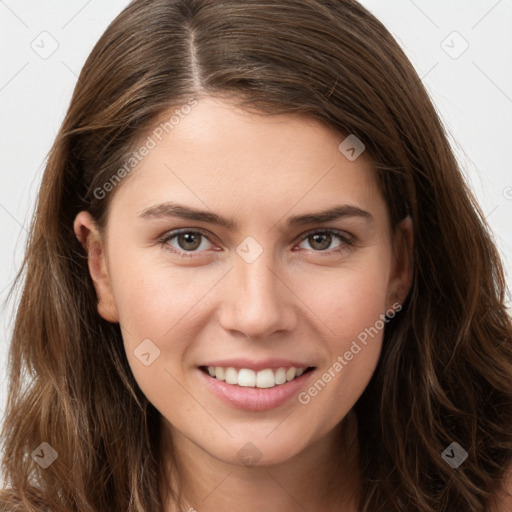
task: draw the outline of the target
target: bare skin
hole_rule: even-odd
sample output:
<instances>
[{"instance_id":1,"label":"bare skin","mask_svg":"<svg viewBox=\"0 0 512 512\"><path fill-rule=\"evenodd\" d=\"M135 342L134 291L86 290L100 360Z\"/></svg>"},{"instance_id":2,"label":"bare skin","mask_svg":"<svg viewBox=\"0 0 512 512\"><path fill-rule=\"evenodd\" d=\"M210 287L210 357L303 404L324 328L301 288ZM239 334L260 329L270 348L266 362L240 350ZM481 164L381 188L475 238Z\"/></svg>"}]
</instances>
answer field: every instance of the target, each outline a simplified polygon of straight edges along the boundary
<instances>
[{"instance_id":1,"label":"bare skin","mask_svg":"<svg viewBox=\"0 0 512 512\"><path fill-rule=\"evenodd\" d=\"M410 217L392 231L386 202L379 190L373 168L365 153L351 161L337 148L345 137L312 120L296 116L263 116L245 113L219 100L204 98L140 163L114 193L103 239L88 211L77 214L73 229L89 253L89 268L99 298L98 311L108 321L120 323L128 361L140 388L161 414L163 430L162 457L166 462L172 445L183 469L185 510L247 512L261 510L355 512L359 483L357 464L357 429L351 409L369 382L379 359L384 329L380 328L356 353L353 343L364 330L381 324L382 317L402 304L411 285L413 232ZM205 375L198 367L208 361L241 356L255 362L270 358L288 358L316 367L305 382L302 403L297 396L266 411L247 411L223 402L205 386ZM229 228L203 220L141 215L147 208L170 201L230 218L237 224ZM356 206L370 216L350 215L331 220L287 227L288 217L321 211L344 204ZM144 365L133 351L147 338L161 351L149 366ZM238 456L249 441L260 454L250 467ZM236 251L252 236L250 251L262 250L250 263ZM314 395L308 389L330 369L332 379ZM166 233L184 228L197 234L160 241ZM179 510L168 499L163 481L160 488L168 512ZM343 358L342 370L332 370L339 356ZM329 228L345 238L324 233Z\"/></svg>"}]
</instances>

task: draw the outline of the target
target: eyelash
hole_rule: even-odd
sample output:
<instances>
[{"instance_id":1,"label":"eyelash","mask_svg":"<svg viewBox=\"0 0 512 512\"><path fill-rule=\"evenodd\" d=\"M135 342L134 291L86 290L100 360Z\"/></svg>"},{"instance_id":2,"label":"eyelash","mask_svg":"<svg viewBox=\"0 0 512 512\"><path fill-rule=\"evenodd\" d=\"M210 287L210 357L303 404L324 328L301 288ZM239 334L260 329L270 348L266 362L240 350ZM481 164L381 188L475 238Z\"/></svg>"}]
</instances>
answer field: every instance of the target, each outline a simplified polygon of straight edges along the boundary
<instances>
[{"instance_id":1,"label":"eyelash","mask_svg":"<svg viewBox=\"0 0 512 512\"><path fill-rule=\"evenodd\" d=\"M310 250L323 256L331 256L338 253L341 254L351 249L354 243L350 240L339 231L330 229L317 230L313 230L301 235L300 242L316 234L328 234L333 236L343 243L339 247L334 249L321 251L317 250ZM203 251L178 251L167 243L181 234L186 233L198 234L201 235L209 240L207 233L198 229L194 230L188 229L181 229L168 232L158 240L159 245L172 253L184 258L191 257L201 256Z\"/></svg>"}]
</instances>

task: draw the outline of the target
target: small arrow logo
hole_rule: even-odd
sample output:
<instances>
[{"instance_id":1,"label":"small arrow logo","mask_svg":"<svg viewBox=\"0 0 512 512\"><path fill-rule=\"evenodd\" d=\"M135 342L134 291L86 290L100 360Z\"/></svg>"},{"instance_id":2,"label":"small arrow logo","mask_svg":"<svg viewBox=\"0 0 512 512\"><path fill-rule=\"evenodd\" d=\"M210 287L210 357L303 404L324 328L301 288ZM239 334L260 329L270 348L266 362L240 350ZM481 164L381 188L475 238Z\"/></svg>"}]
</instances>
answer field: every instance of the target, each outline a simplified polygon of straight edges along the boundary
<instances>
[{"instance_id":1,"label":"small arrow logo","mask_svg":"<svg viewBox=\"0 0 512 512\"><path fill-rule=\"evenodd\" d=\"M135 356L139 359L143 365L148 366L152 364L160 355L160 350L157 345L150 340L151 339L146 338L135 348L133 352Z\"/></svg>"},{"instance_id":2,"label":"small arrow logo","mask_svg":"<svg viewBox=\"0 0 512 512\"><path fill-rule=\"evenodd\" d=\"M442 453L442 457L452 468L456 469L465 461L468 456L468 454L461 445L456 442L452 442Z\"/></svg>"},{"instance_id":3,"label":"small arrow logo","mask_svg":"<svg viewBox=\"0 0 512 512\"><path fill-rule=\"evenodd\" d=\"M59 43L48 31L44 31L39 34L32 40L31 45L32 50L42 59L47 60L59 47Z\"/></svg>"},{"instance_id":4,"label":"small arrow logo","mask_svg":"<svg viewBox=\"0 0 512 512\"><path fill-rule=\"evenodd\" d=\"M54 450L52 446L45 442L42 442L31 454L31 456L34 461L44 469L48 468L58 457L58 453Z\"/></svg>"},{"instance_id":5,"label":"small arrow logo","mask_svg":"<svg viewBox=\"0 0 512 512\"><path fill-rule=\"evenodd\" d=\"M469 44L467 40L457 31L452 31L441 43L441 47L448 56L453 59L457 59L469 48Z\"/></svg>"},{"instance_id":6,"label":"small arrow logo","mask_svg":"<svg viewBox=\"0 0 512 512\"><path fill-rule=\"evenodd\" d=\"M248 441L238 452L238 457L240 461L249 467L253 466L261 459L262 455L261 451L252 443Z\"/></svg>"},{"instance_id":7,"label":"small arrow logo","mask_svg":"<svg viewBox=\"0 0 512 512\"><path fill-rule=\"evenodd\" d=\"M259 243L252 237L248 236L237 246L236 251L239 255L245 262L250 264L256 260L262 253L263 249Z\"/></svg>"},{"instance_id":8,"label":"small arrow logo","mask_svg":"<svg viewBox=\"0 0 512 512\"><path fill-rule=\"evenodd\" d=\"M363 142L354 134L350 134L339 144L338 149L349 161L353 161L357 159L365 150L365 146Z\"/></svg>"}]
</instances>

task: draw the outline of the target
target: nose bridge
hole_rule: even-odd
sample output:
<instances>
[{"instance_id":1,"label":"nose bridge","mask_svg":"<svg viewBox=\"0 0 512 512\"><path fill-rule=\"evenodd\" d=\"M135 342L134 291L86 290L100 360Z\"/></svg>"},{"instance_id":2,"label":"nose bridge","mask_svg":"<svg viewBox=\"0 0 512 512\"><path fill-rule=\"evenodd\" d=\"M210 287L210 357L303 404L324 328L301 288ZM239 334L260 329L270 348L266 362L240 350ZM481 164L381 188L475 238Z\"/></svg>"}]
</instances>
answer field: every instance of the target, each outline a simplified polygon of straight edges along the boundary
<instances>
[{"instance_id":1,"label":"nose bridge","mask_svg":"<svg viewBox=\"0 0 512 512\"><path fill-rule=\"evenodd\" d=\"M249 263L241 258L237 259L234 270L236 278L240 284L240 289L245 293L253 300L266 300L268 305L270 301L276 301L277 287L276 266L274 262L274 258L270 251L265 251L265 253L260 255L253 261Z\"/></svg>"},{"instance_id":2,"label":"nose bridge","mask_svg":"<svg viewBox=\"0 0 512 512\"><path fill-rule=\"evenodd\" d=\"M225 318L225 328L240 330L245 334L254 338L269 336L273 331L290 328L294 320L291 301L293 296L284 284L273 252L270 248L266 249L255 240L248 237L237 247L228 295L227 306L229 313Z\"/></svg>"}]
</instances>

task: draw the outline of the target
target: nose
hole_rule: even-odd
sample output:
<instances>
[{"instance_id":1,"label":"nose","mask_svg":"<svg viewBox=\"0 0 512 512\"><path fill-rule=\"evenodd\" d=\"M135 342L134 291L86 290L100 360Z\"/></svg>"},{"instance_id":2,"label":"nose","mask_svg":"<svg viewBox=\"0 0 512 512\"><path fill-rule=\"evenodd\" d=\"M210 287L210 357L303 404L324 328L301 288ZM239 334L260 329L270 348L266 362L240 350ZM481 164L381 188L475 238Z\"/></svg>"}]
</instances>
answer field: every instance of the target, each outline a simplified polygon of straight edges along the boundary
<instances>
[{"instance_id":1,"label":"nose","mask_svg":"<svg viewBox=\"0 0 512 512\"><path fill-rule=\"evenodd\" d=\"M223 328L228 331L237 331L254 339L268 339L273 333L291 331L296 327L298 317L297 310L298 302L285 275L281 266L275 264L272 251L265 249L256 260L250 263L235 254L233 269L223 284L223 295L220 317L220 321Z\"/></svg>"}]
</instances>

